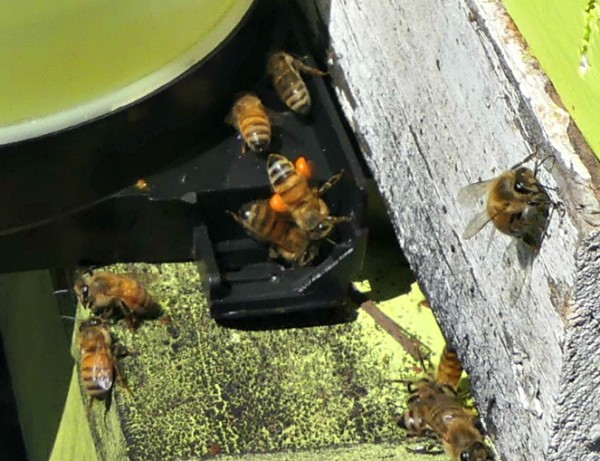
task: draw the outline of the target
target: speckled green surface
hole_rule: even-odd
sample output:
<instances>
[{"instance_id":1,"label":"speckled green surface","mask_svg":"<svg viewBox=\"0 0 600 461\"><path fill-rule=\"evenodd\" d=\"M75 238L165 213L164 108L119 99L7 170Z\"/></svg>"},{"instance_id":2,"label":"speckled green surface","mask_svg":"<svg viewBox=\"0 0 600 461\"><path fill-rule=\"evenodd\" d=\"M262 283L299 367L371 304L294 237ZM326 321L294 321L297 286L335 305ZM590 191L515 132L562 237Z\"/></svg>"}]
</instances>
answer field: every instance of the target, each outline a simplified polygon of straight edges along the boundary
<instances>
[{"instance_id":1,"label":"speckled green surface","mask_svg":"<svg viewBox=\"0 0 600 461\"><path fill-rule=\"evenodd\" d=\"M172 321L168 326L159 320L144 321L134 335L121 322L112 327L113 335L136 355L122 359L122 366L134 396L116 386L115 401L107 414L102 404L93 406L91 428L99 460L184 460L228 454L234 457L219 459L304 460L425 460L443 458L407 452L404 445L412 446L393 421L403 410L405 399L404 386L392 381L402 378L415 378L416 365L393 339L362 311L354 323L300 329L265 331L241 331L221 328L210 318L194 263L113 265L107 270L156 274L147 286ZM421 337L434 351L442 350L443 340L429 309L418 307L418 302L423 299L416 285L410 286L410 274L399 255L384 243L370 246L359 288L377 301L380 308L405 328ZM68 437L69 427L64 427L58 437ZM68 461L57 452L52 460ZM76 411L85 411L80 403Z\"/></svg>"}]
</instances>

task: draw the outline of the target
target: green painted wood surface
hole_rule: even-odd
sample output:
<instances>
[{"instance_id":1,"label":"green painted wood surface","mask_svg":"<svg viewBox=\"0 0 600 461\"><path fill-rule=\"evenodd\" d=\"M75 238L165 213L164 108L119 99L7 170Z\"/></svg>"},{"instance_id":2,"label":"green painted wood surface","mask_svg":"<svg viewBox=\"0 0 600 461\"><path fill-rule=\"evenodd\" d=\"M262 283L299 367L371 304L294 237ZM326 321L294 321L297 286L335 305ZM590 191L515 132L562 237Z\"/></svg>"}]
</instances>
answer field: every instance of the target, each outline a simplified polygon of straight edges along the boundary
<instances>
[{"instance_id":1,"label":"green painted wood surface","mask_svg":"<svg viewBox=\"0 0 600 461\"><path fill-rule=\"evenodd\" d=\"M68 338L62 321L57 299L53 294L52 280L48 271L34 271L0 275L0 330L10 374L28 459L32 461L46 461L52 449L55 435L61 421L62 408L66 397L72 363L68 349Z\"/></svg>"},{"instance_id":2,"label":"green painted wood surface","mask_svg":"<svg viewBox=\"0 0 600 461\"><path fill-rule=\"evenodd\" d=\"M406 395L402 384L391 382L396 379L415 377L415 362L404 353L396 341L362 311L355 322L341 325L274 331L243 331L220 328L210 319L195 264L119 265L110 269L159 273L160 277L149 287L173 321L169 327L158 321L148 321L133 335L120 323L112 328L114 335L127 347L136 351L138 355L123 359L124 372L135 395L131 397L117 386L114 401L106 416L102 405L94 404L91 426L92 437L75 450L69 447L69 440L82 439L77 433L84 409L78 389L71 389L51 461L80 460L83 453L97 451L99 460L164 460L193 459L218 453L231 456L219 459L292 460L389 460L425 461L442 458L408 452L406 447L415 447L415 440L407 440L393 420L403 411ZM422 296L415 284L411 286L411 274L396 246L394 234L382 238L376 223L372 226L377 236L370 244L360 287L376 300L381 308L403 326L420 336L435 352L441 349L443 340L430 310L417 305Z\"/></svg>"},{"instance_id":3,"label":"green painted wood surface","mask_svg":"<svg viewBox=\"0 0 600 461\"><path fill-rule=\"evenodd\" d=\"M507 9L532 51L551 80L565 106L595 153L600 157L600 131L597 127L598 115L600 111L600 0L502 0Z\"/></svg>"}]
</instances>

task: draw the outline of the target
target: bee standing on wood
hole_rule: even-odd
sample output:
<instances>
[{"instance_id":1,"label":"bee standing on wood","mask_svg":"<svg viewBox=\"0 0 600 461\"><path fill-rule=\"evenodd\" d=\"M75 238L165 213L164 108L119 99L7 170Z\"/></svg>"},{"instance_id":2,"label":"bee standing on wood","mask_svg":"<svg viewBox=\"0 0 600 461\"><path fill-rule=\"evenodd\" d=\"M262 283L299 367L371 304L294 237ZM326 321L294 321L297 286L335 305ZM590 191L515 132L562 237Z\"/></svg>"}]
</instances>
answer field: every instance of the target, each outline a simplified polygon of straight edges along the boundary
<instances>
[{"instance_id":1,"label":"bee standing on wood","mask_svg":"<svg viewBox=\"0 0 600 461\"><path fill-rule=\"evenodd\" d=\"M446 384L441 384L428 379L421 379L409 384L410 396L408 400L408 407L399 422L400 426L405 428L410 433L416 435L424 435L430 432L435 433L442 441L445 452L455 460L466 461L486 461L494 459L485 444L482 433L478 426L477 418L463 407L454 389Z\"/></svg>"},{"instance_id":2,"label":"bee standing on wood","mask_svg":"<svg viewBox=\"0 0 600 461\"><path fill-rule=\"evenodd\" d=\"M306 266L314 259L318 252L317 243L309 240L308 235L291 221L287 220L269 206L269 200L258 200L246 204L242 206L239 213L227 212L250 234L257 239L271 243L270 256L274 258L280 257L288 262L301 266Z\"/></svg>"},{"instance_id":3,"label":"bee standing on wood","mask_svg":"<svg viewBox=\"0 0 600 461\"><path fill-rule=\"evenodd\" d=\"M304 73L315 76L325 76L327 73L307 65L302 61L283 51L279 51L272 54L269 58L267 64L267 72L272 78L273 86L281 99L292 111L305 115L309 113L311 106L311 98L307 87L300 73Z\"/></svg>"},{"instance_id":4,"label":"bee standing on wood","mask_svg":"<svg viewBox=\"0 0 600 461\"><path fill-rule=\"evenodd\" d=\"M310 240L317 240L325 238L332 232L335 224L349 221L350 217L336 217L330 216L328 207L320 196L332 187L341 177L342 173L335 174L320 188L311 188L305 176L297 171L293 163L282 155L276 154L270 154L267 161L268 176L274 192L279 198L278 203L284 207L275 211L287 212L302 231L306 232Z\"/></svg>"},{"instance_id":5,"label":"bee standing on wood","mask_svg":"<svg viewBox=\"0 0 600 461\"><path fill-rule=\"evenodd\" d=\"M266 109L259 98L253 94L249 93L243 95L236 100L228 116L225 121L235 127L239 132L243 140L242 149L242 154L246 154L248 148L254 152L260 153L264 151L270 143L271 139L271 122Z\"/></svg>"},{"instance_id":6,"label":"bee standing on wood","mask_svg":"<svg viewBox=\"0 0 600 461\"><path fill-rule=\"evenodd\" d=\"M74 290L79 300L83 306L92 310L95 314L106 318L113 314L113 310L116 306L121 310L130 328L135 330L137 326L137 317L155 316L159 311L158 307L144 286L136 279L127 275L121 275L109 272L97 272L92 274L84 274L75 281Z\"/></svg>"},{"instance_id":7,"label":"bee standing on wood","mask_svg":"<svg viewBox=\"0 0 600 461\"><path fill-rule=\"evenodd\" d=\"M110 392L114 382L115 373L124 389L131 393L121 373L117 360L118 351L114 344L109 330L104 319L94 317L82 322L79 326L80 368L81 378L87 392L90 396L89 409L95 400L103 400L109 398Z\"/></svg>"},{"instance_id":8,"label":"bee standing on wood","mask_svg":"<svg viewBox=\"0 0 600 461\"><path fill-rule=\"evenodd\" d=\"M468 239L474 236L490 221L501 232L521 240L535 252L539 251L549 220L550 208L553 203L550 199L545 189L537 180L535 171L522 166L522 162L497 177L468 185L460 190L457 198L458 202L471 207L475 205L480 198L486 196L486 208L473 217L467 226L463 234L463 239Z\"/></svg>"}]
</instances>

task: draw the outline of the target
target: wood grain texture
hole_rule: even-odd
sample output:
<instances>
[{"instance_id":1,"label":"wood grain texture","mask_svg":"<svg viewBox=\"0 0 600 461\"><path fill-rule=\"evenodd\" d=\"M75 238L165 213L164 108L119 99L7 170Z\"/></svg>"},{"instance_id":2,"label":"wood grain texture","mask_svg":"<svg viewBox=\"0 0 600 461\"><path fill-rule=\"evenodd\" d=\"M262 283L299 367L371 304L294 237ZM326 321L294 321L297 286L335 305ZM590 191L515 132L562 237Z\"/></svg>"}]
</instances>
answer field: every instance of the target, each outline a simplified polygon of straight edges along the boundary
<instances>
[{"instance_id":1,"label":"wood grain texture","mask_svg":"<svg viewBox=\"0 0 600 461\"><path fill-rule=\"evenodd\" d=\"M592 460L600 457L599 392L600 380L598 352L600 348L598 277L600 273L598 199L592 180L599 173L594 155L574 143L569 116L554 100L547 80L503 9L495 1L469 0L402 2L392 1L318 0L302 3L311 25L325 24L328 36L328 61L335 91L390 211L401 246L430 301L447 336L456 347L471 376L474 395L503 460ZM554 213L545 242L530 271L524 271L516 261L507 258L511 239L497 233L488 248L489 228L466 242L459 237L474 212L456 204L456 193L467 184L499 174L535 151L552 159L545 162L539 177L551 190L552 199L564 203L565 214Z\"/></svg>"}]
</instances>

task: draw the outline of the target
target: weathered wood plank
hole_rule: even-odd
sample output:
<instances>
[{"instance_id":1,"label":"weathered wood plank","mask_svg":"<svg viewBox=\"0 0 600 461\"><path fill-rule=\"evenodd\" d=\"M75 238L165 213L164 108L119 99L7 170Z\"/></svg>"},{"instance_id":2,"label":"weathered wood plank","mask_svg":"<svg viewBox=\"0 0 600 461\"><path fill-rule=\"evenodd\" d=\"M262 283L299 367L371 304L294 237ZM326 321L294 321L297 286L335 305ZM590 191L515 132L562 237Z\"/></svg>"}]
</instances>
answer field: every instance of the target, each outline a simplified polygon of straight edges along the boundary
<instances>
[{"instance_id":1,"label":"weathered wood plank","mask_svg":"<svg viewBox=\"0 0 600 461\"><path fill-rule=\"evenodd\" d=\"M600 432L596 417L600 409L598 358L600 343L598 324L599 294L596 288L600 272L598 212L598 198L591 178L598 175L598 164L591 153L578 148L568 114L552 98L550 86L498 2L485 0L422 1L418 2L319 0L305 3L304 8L313 25L326 24L329 39L329 60L334 86L345 113L390 210L401 246L434 308L445 333L457 347L472 378L474 394L504 460L598 460ZM536 150L555 159L544 164L539 179L553 190L553 198L564 203L565 215L553 214L549 234L529 274L517 264L505 265L505 252L511 239L498 233L487 250L489 229L467 242L459 237L474 211L462 209L456 202L456 194L465 184L497 175Z\"/></svg>"}]
</instances>

